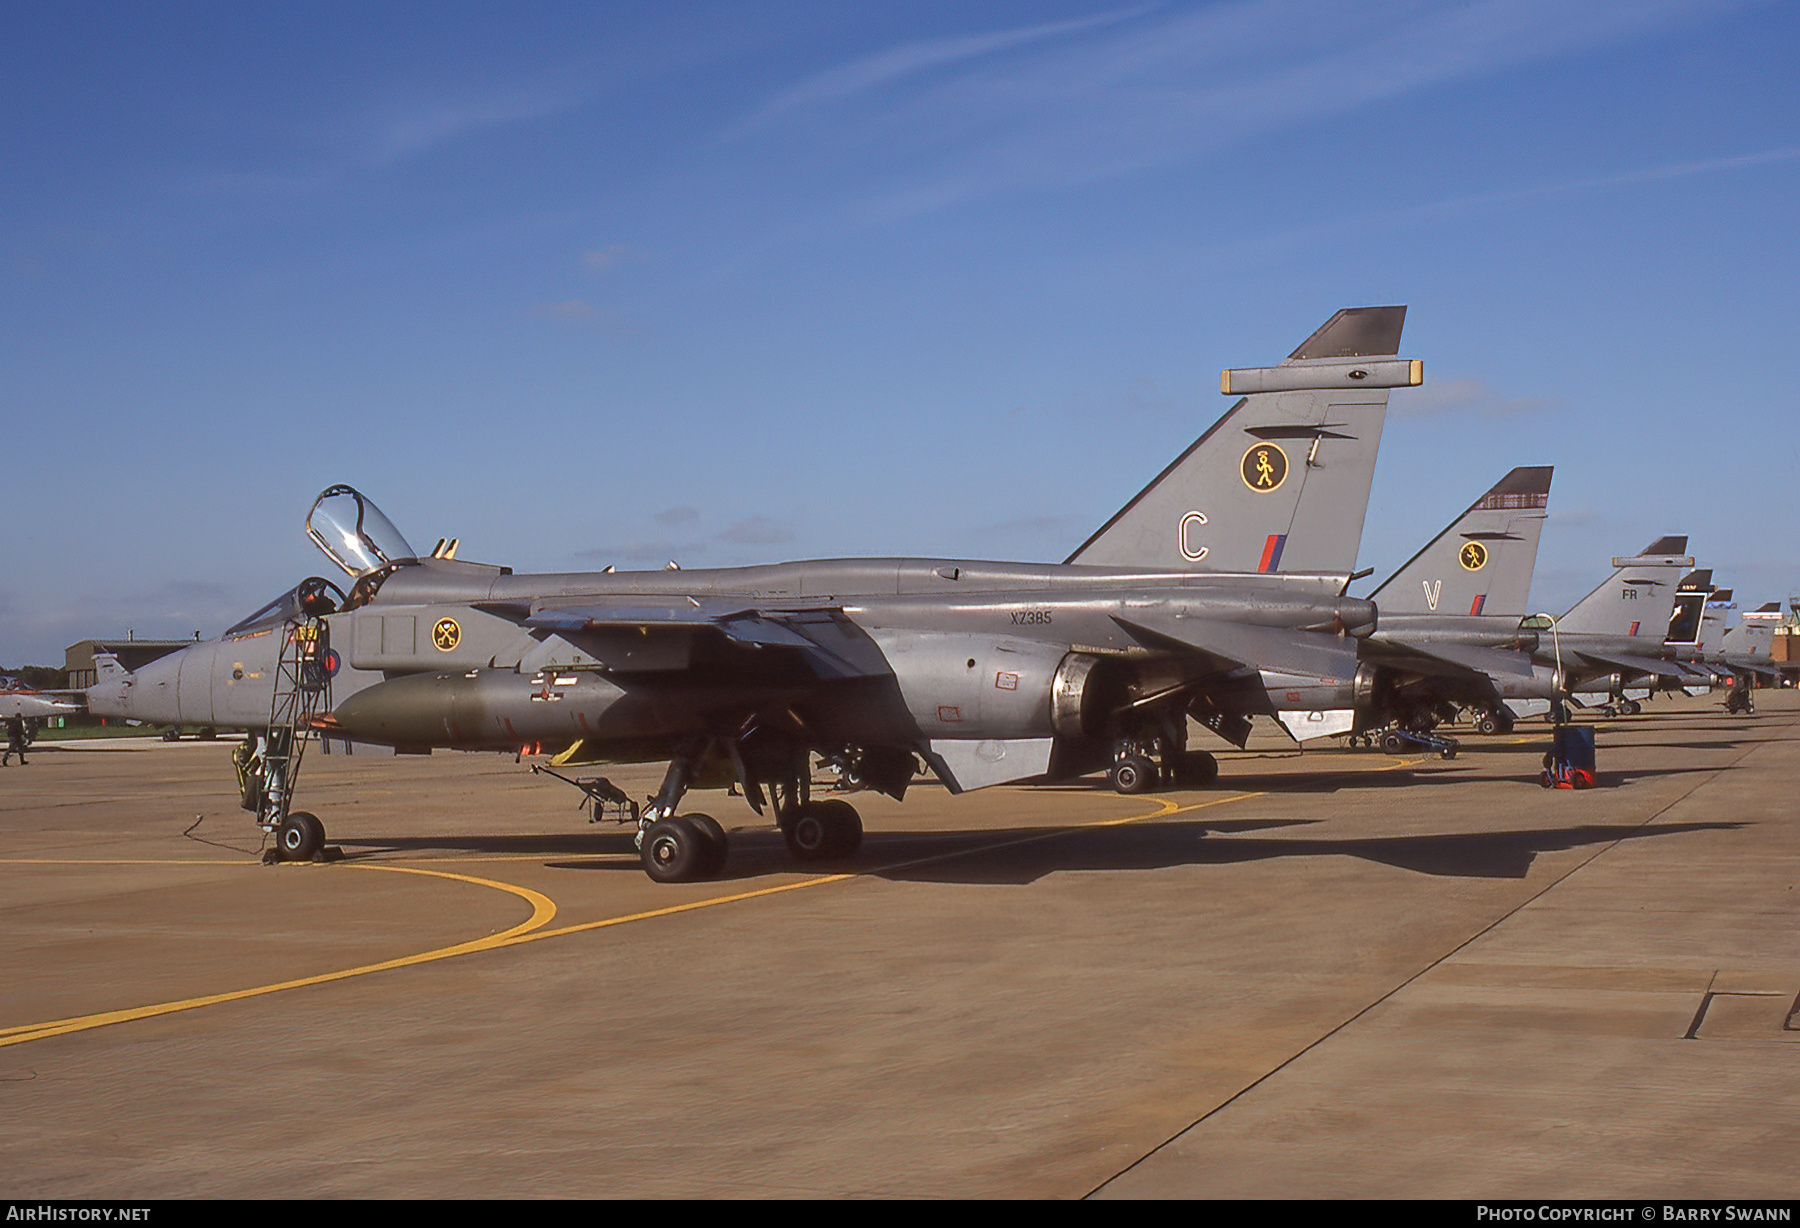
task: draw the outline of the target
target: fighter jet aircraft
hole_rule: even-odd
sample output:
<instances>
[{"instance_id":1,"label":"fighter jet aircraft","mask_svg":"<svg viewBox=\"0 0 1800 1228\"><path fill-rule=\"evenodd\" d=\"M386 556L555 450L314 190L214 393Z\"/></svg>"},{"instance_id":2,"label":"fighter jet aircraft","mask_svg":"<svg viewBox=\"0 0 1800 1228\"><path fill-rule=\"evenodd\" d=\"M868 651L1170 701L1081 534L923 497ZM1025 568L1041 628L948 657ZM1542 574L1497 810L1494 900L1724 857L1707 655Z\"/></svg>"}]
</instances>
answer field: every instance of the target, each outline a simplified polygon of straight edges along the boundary
<instances>
[{"instance_id":1,"label":"fighter jet aircraft","mask_svg":"<svg viewBox=\"0 0 1800 1228\"><path fill-rule=\"evenodd\" d=\"M1369 595L1381 611L1377 631L1362 642L1362 656L1376 671L1372 703L1360 720L1364 729L1391 723L1412 731L1424 732L1468 708L1477 711L1477 728L1486 734L1511 729L1513 714L1504 701L1536 693L1531 653L1538 645L1537 634L1521 630L1554 470L1546 466L1514 468Z\"/></svg>"},{"instance_id":2,"label":"fighter jet aircraft","mask_svg":"<svg viewBox=\"0 0 1800 1228\"><path fill-rule=\"evenodd\" d=\"M0 678L0 721L20 717L30 720L78 714L83 711L82 693L78 691L45 691L31 686L16 678L6 676Z\"/></svg>"},{"instance_id":3,"label":"fighter jet aircraft","mask_svg":"<svg viewBox=\"0 0 1800 1228\"><path fill-rule=\"evenodd\" d=\"M1677 662L1665 658L1663 642L1674 609L1675 591L1685 569L1694 567L1685 536L1665 536L1654 541L1638 556L1613 558L1615 573L1558 619L1531 617L1521 625L1539 634L1534 670L1538 680L1537 694L1551 696L1556 704L1573 697L1576 703L1623 702L1623 691L1641 678L1662 677L1680 679L1686 675Z\"/></svg>"},{"instance_id":4,"label":"fighter jet aircraft","mask_svg":"<svg viewBox=\"0 0 1800 1228\"><path fill-rule=\"evenodd\" d=\"M724 864L726 837L711 817L677 813L689 787L735 783L758 814L769 808L798 859L844 856L860 844L861 820L847 801L811 799L812 755L830 758L865 786L901 799L922 761L953 791L1109 768L1116 788L1137 792L1162 774L1201 782L1217 771L1211 755L1186 749L1187 715L1242 745L1252 713L1351 712L1358 696L1356 638L1374 627L1374 605L1346 595L1390 388L1422 383L1421 363L1397 358L1404 307L1344 309L1276 367L1227 370L1221 390L1243 398L1062 565L931 559L846 559L714 570L516 575L508 568L459 560L450 544L421 556L362 494L342 485L323 492L307 518L309 536L353 579L347 593L315 577L224 634L89 691L93 711L184 723L268 722L263 761L244 767L246 792L287 857L310 858L324 842L317 818L289 808L297 753L278 734L317 731L406 750L447 748L553 752L561 763L670 760L662 788L635 813L644 868L659 882L710 876Z\"/></svg>"},{"instance_id":5,"label":"fighter jet aircraft","mask_svg":"<svg viewBox=\"0 0 1800 1228\"><path fill-rule=\"evenodd\" d=\"M1779 684L1782 676L1772 663L1771 650L1775 628L1783 616L1779 602L1768 602L1754 610L1744 612L1739 622L1716 637L1717 649L1706 654L1705 661L1724 676L1720 679L1730 687L1726 701L1727 712L1754 712L1752 692L1756 679L1760 678L1769 683ZM1728 601L1731 590L1723 590Z\"/></svg>"}]
</instances>

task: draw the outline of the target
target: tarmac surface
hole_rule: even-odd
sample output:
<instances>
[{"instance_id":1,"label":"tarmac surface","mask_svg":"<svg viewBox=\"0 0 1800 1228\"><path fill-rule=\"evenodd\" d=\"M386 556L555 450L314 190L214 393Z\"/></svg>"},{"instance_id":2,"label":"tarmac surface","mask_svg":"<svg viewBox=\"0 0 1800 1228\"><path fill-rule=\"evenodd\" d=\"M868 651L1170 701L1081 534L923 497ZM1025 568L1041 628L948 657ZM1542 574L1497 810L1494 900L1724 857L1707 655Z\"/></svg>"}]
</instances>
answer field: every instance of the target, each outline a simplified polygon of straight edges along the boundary
<instances>
[{"instance_id":1,"label":"tarmac surface","mask_svg":"<svg viewBox=\"0 0 1800 1228\"><path fill-rule=\"evenodd\" d=\"M574 792L500 756L308 757L300 792L346 860L265 868L221 743L44 744L0 778L0 1186L9 1198L358 1197L1107 1197L1794 1198L1800 1117L1800 694L1761 692L1755 717L1726 717L1715 700L1655 700L1640 717L1599 722L1601 789L1547 792L1536 784L1546 727L1465 743L1456 760L1252 743L1209 789L1121 798L1097 786L996 790L958 797L921 783L903 804L857 795L869 836L854 860L802 869L739 798L690 794L731 831L732 854L720 880L659 887L642 874L625 828L587 825ZM634 795L652 791L659 768L612 772Z\"/></svg>"}]
</instances>

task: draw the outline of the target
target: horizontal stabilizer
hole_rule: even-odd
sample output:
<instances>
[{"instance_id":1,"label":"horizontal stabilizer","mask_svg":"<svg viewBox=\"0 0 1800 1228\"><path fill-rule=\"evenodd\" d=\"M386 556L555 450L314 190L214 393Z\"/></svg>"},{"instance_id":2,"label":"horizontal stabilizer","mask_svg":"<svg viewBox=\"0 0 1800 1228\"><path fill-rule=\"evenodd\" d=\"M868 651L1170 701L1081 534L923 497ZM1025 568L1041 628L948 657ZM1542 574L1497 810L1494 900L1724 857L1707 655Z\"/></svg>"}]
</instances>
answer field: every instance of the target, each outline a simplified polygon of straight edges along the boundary
<instances>
[{"instance_id":1,"label":"horizontal stabilizer","mask_svg":"<svg viewBox=\"0 0 1800 1228\"><path fill-rule=\"evenodd\" d=\"M1248 667L1325 680L1348 680L1354 678L1359 660L1354 643L1336 635L1183 617L1160 613L1148 613L1129 619L1114 615L1114 621L1146 646L1199 653L1217 660L1223 668Z\"/></svg>"},{"instance_id":2,"label":"horizontal stabilizer","mask_svg":"<svg viewBox=\"0 0 1800 1228\"><path fill-rule=\"evenodd\" d=\"M1225 395L1306 391L1330 391L1343 389L1416 387L1423 384L1423 361L1415 359L1389 359L1377 361L1331 361L1260 368L1225 369L1221 375L1221 393Z\"/></svg>"}]
</instances>

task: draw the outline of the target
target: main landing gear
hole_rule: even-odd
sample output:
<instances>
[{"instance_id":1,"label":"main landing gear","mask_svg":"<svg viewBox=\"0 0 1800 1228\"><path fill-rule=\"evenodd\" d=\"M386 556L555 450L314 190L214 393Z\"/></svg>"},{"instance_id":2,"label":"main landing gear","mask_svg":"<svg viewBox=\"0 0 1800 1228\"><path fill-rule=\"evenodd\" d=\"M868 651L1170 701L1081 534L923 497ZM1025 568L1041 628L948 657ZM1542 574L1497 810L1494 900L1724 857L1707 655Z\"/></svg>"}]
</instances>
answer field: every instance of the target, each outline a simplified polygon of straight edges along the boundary
<instances>
[{"instance_id":1,"label":"main landing gear","mask_svg":"<svg viewBox=\"0 0 1800 1228\"><path fill-rule=\"evenodd\" d=\"M547 768L533 767L582 790L593 807L593 821L602 821L608 807L618 808L618 820L637 824L636 844L645 873L657 883L690 882L714 877L722 871L729 853L729 841L721 825L709 815L676 812L693 778L715 748L711 744L692 746L672 759L660 789L641 810L605 778L570 778ZM783 770L788 779L768 783L776 821L792 857L801 862L831 861L851 856L859 849L864 831L857 809L842 799L813 800L810 796L810 762L804 751L797 751ZM746 780L745 797L762 814L765 794L757 777L739 773Z\"/></svg>"},{"instance_id":2,"label":"main landing gear","mask_svg":"<svg viewBox=\"0 0 1800 1228\"><path fill-rule=\"evenodd\" d=\"M777 817L790 854L800 861L822 861L848 857L857 851L862 840L863 830L859 814L852 805L840 799L804 802Z\"/></svg>"},{"instance_id":3,"label":"main landing gear","mask_svg":"<svg viewBox=\"0 0 1800 1228\"><path fill-rule=\"evenodd\" d=\"M719 875L728 856L728 838L719 823L708 815L689 813L657 818L642 825L638 839L640 858L648 876L659 883L693 882ZM812 862L836 860L851 856L859 849L864 831L857 809L841 799L802 802L779 811L776 819L790 852L797 861Z\"/></svg>"},{"instance_id":4,"label":"main landing gear","mask_svg":"<svg viewBox=\"0 0 1800 1228\"><path fill-rule=\"evenodd\" d=\"M1160 787L1188 789L1203 788L1218 779L1219 763L1209 751L1187 749L1187 711L1178 702L1158 702L1131 713L1119 715L1111 729L1112 760L1108 773L1109 782L1118 794L1141 794Z\"/></svg>"},{"instance_id":5,"label":"main landing gear","mask_svg":"<svg viewBox=\"0 0 1800 1228\"><path fill-rule=\"evenodd\" d=\"M655 821L641 830L639 838L640 858L649 877L658 882L683 882L713 877L722 870L728 854L728 842L722 827L711 817L703 814L672 815Z\"/></svg>"},{"instance_id":6,"label":"main landing gear","mask_svg":"<svg viewBox=\"0 0 1800 1228\"><path fill-rule=\"evenodd\" d=\"M1207 751L1176 748L1162 739L1146 742L1122 738L1115 748L1115 757L1109 772L1109 781L1117 793L1129 795L1147 792L1163 784L1181 788L1202 788L1217 778L1219 769L1216 757ZM1160 751L1161 766L1156 762Z\"/></svg>"},{"instance_id":7,"label":"main landing gear","mask_svg":"<svg viewBox=\"0 0 1800 1228\"><path fill-rule=\"evenodd\" d=\"M1514 721L1510 710L1503 708L1482 709L1475 718L1474 725L1477 732L1484 735L1510 734L1514 727Z\"/></svg>"}]
</instances>

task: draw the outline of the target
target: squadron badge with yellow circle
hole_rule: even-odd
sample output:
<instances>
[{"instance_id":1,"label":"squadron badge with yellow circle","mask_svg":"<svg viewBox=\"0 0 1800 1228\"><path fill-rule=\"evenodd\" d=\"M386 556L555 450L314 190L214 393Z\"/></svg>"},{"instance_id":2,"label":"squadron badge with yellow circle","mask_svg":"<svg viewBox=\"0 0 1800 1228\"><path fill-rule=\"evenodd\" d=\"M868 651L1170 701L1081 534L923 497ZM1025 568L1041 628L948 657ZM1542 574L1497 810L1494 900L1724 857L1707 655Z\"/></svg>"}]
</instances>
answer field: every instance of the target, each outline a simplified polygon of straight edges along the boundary
<instances>
[{"instance_id":1,"label":"squadron badge with yellow circle","mask_svg":"<svg viewBox=\"0 0 1800 1228\"><path fill-rule=\"evenodd\" d=\"M1252 490L1261 493L1273 491L1280 487L1288 474L1289 464L1285 453L1278 445L1265 442L1252 446L1245 454L1241 463L1241 475L1244 482Z\"/></svg>"},{"instance_id":2,"label":"squadron badge with yellow circle","mask_svg":"<svg viewBox=\"0 0 1800 1228\"><path fill-rule=\"evenodd\" d=\"M460 627L455 619L446 617L437 621L432 630L432 640L438 650L448 652L456 648L460 640Z\"/></svg>"},{"instance_id":3,"label":"squadron badge with yellow circle","mask_svg":"<svg viewBox=\"0 0 1800 1228\"><path fill-rule=\"evenodd\" d=\"M1468 541L1461 549L1459 553L1459 561L1466 570L1477 571L1484 567L1489 558L1487 548L1481 543L1477 541Z\"/></svg>"}]
</instances>

